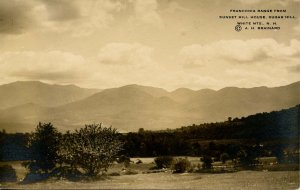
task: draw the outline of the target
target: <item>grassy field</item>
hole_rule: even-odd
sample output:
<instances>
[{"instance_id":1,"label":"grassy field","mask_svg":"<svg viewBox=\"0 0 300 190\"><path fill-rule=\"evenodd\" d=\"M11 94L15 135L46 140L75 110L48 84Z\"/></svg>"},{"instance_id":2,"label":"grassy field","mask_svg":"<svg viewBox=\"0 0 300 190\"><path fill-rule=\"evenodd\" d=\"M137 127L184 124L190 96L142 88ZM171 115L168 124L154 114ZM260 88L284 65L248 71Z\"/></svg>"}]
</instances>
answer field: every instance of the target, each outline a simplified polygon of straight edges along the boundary
<instances>
[{"instance_id":1,"label":"grassy field","mask_svg":"<svg viewBox=\"0 0 300 190\"><path fill-rule=\"evenodd\" d=\"M136 172L136 175L126 175L126 173L122 173L122 164L115 164L108 172L108 175L100 179L92 181L86 181L74 182L66 180L58 180L50 179L46 181L31 184L9 183L1 184L0 188L13 188L36 189L118 189L297 189L299 186L299 171L242 171L231 173L214 174L204 173L193 173L173 174L169 171L157 173L146 173L150 168L154 166L153 162L153 158L142 158L143 164L131 164L130 170ZM20 162L9 162L16 169L19 180L20 180L26 175L26 170L21 166ZM198 162L199 158L189 158L194 163ZM116 173L122 174L119 176L111 176L109 175ZM130 159L136 163L137 159Z\"/></svg>"}]
</instances>

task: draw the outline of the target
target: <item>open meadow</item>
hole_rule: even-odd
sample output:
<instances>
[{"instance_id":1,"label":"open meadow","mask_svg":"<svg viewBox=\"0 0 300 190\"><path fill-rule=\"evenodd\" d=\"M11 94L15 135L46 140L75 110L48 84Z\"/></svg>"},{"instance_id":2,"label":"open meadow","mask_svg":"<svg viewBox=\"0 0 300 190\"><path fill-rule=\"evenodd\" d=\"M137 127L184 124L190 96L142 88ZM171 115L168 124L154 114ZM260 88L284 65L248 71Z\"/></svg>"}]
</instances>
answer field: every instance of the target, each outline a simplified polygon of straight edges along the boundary
<instances>
[{"instance_id":1,"label":"open meadow","mask_svg":"<svg viewBox=\"0 0 300 190\"><path fill-rule=\"evenodd\" d=\"M23 184L19 182L26 176L26 169L21 164L21 162L13 162L5 163L12 165L16 171L18 178L18 182L5 183L1 184L1 188L41 189L295 189L299 188L299 171L266 171L268 170L252 171L249 170L225 173L202 173L196 172L177 174L173 174L171 170L148 170L155 165L153 162L153 158L138 158L143 162L140 164L136 164L137 158L133 158L131 164L127 170L123 170L123 164L115 164L110 168L105 176L92 180L71 181L64 179L54 179L52 178L45 181L27 184ZM189 159L193 164L197 164L198 158L189 157ZM217 167L218 162L213 165Z\"/></svg>"}]
</instances>

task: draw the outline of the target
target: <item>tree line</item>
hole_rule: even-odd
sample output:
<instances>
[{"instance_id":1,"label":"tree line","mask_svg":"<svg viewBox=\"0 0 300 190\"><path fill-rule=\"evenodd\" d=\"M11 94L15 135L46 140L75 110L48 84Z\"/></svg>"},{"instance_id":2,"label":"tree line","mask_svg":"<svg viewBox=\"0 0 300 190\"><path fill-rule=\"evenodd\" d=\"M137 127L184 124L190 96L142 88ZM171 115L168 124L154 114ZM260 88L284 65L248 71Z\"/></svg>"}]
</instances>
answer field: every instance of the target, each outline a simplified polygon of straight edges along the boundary
<instances>
[{"instance_id":1,"label":"tree line","mask_svg":"<svg viewBox=\"0 0 300 190\"><path fill-rule=\"evenodd\" d=\"M294 107L289 109L267 113L260 113L246 117L238 118L228 118L228 120L223 122L207 123L197 125L195 124L172 130L152 131L148 131L141 128L138 132L126 134L124 138L126 142L124 146L127 154L130 156L141 156L143 157L165 155L179 155L200 156L206 154L209 149L213 156L219 156L225 152L234 152L233 150L238 149L235 147L259 147L264 150L259 152L262 155L273 155L272 152L276 152L279 149L290 149L297 150L299 147L299 130L300 104Z\"/></svg>"},{"instance_id":2,"label":"tree line","mask_svg":"<svg viewBox=\"0 0 300 190\"><path fill-rule=\"evenodd\" d=\"M8 134L4 131L0 132L0 155L1 160L30 160L23 164L33 173L42 173L46 175L53 172L62 175L67 172L76 173L79 168L83 169L86 175L93 176L105 172L110 165L115 161L120 161L121 158L136 157L182 156L198 156L209 163L211 159L225 161L229 159L237 160L244 166L254 166L258 157L265 156L276 156L279 162L299 162L298 156L296 152L299 148L299 132L300 104L289 109L268 113L261 113L241 118L228 118L228 120L223 122L196 124L172 130L152 131L145 130L142 128L137 132L133 132L125 134L121 134L111 127L107 128L99 124L87 125L80 129L72 132L61 133L50 123L39 123L34 133L20 134Z\"/></svg>"}]
</instances>

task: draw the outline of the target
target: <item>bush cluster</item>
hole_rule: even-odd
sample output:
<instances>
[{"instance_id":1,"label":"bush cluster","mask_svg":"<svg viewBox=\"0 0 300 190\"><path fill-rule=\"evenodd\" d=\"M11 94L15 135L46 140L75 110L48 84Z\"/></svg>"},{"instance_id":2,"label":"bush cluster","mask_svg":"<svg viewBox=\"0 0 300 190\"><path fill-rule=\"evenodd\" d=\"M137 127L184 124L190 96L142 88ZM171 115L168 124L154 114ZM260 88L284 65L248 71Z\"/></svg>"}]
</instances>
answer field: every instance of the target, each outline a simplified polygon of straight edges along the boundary
<instances>
[{"instance_id":1,"label":"bush cluster","mask_svg":"<svg viewBox=\"0 0 300 190\"><path fill-rule=\"evenodd\" d=\"M170 168L174 160L174 158L170 156L159 156L161 157L157 157L154 159L155 165L156 163L157 168L161 169L162 168Z\"/></svg>"},{"instance_id":2,"label":"bush cluster","mask_svg":"<svg viewBox=\"0 0 300 190\"><path fill-rule=\"evenodd\" d=\"M31 178L43 180L45 177L55 176L66 177L69 175L73 178L79 175L81 175L78 169L82 169L85 176L90 176L94 177L101 173L105 172L117 158L118 154L121 150L123 145L116 130L110 127L103 127L99 124L86 125L85 127L75 131L74 133L68 132L64 134L59 133L56 128L55 129L51 123L39 123L35 132L31 134L28 144L28 148L30 149L33 156L29 162L24 162L24 166L28 168L30 172L26 179L31 179L28 181L32 181Z\"/></svg>"},{"instance_id":3,"label":"bush cluster","mask_svg":"<svg viewBox=\"0 0 300 190\"><path fill-rule=\"evenodd\" d=\"M175 159L173 166L174 173L183 173L188 171L191 170L191 162L186 158L177 158L179 159Z\"/></svg>"}]
</instances>

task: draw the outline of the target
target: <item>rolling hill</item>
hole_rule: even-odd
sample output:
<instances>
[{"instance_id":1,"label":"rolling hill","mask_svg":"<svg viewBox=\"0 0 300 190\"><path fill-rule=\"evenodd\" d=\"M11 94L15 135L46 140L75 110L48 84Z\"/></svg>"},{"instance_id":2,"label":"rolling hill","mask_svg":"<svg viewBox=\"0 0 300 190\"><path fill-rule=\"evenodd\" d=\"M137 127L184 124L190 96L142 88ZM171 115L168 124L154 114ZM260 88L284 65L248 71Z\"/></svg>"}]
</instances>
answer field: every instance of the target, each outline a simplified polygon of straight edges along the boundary
<instances>
[{"instance_id":1,"label":"rolling hill","mask_svg":"<svg viewBox=\"0 0 300 190\"><path fill-rule=\"evenodd\" d=\"M44 83L37 81L18 81L10 84L0 85L0 108L3 109L29 103L40 104L38 105L52 107L61 105L79 100L87 97L95 93L101 91L97 89L86 89L78 87L74 85L52 85Z\"/></svg>"},{"instance_id":2,"label":"rolling hill","mask_svg":"<svg viewBox=\"0 0 300 190\"><path fill-rule=\"evenodd\" d=\"M85 124L102 122L107 125L111 125L122 132L131 131L135 131L141 128L156 130L170 128L177 128L184 125L221 121L225 120L229 117L238 117L245 116L261 112L267 112L292 107L300 103L300 81L289 85L272 88L265 87L245 88L227 87L217 91L206 89L196 91L188 89L180 89L170 92L160 88L135 85L129 85L117 88L108 89L98 92L91 90L87 90L91 96L79 99L79 95L75 95L69 91L63 93L59 91L57 86L55 86L56 94L48 103L46 100L52 97L47 94L35 92L33 96L40 96L41 101L28 102L4 109L0 110L0 127L9 131L17 131L21 132L33 130L38 121L47 122L52 122L55 126L61 130L70 130L81 127ZM3 95L0 95L0 102L5 102ZM70 86L62 86L78 89L78 87ZM38 85L47 85L40 82ZM76 102L74 97L78 97ZM20 92L20 98L23 94Z\"/></svg>"}]
</instances>

